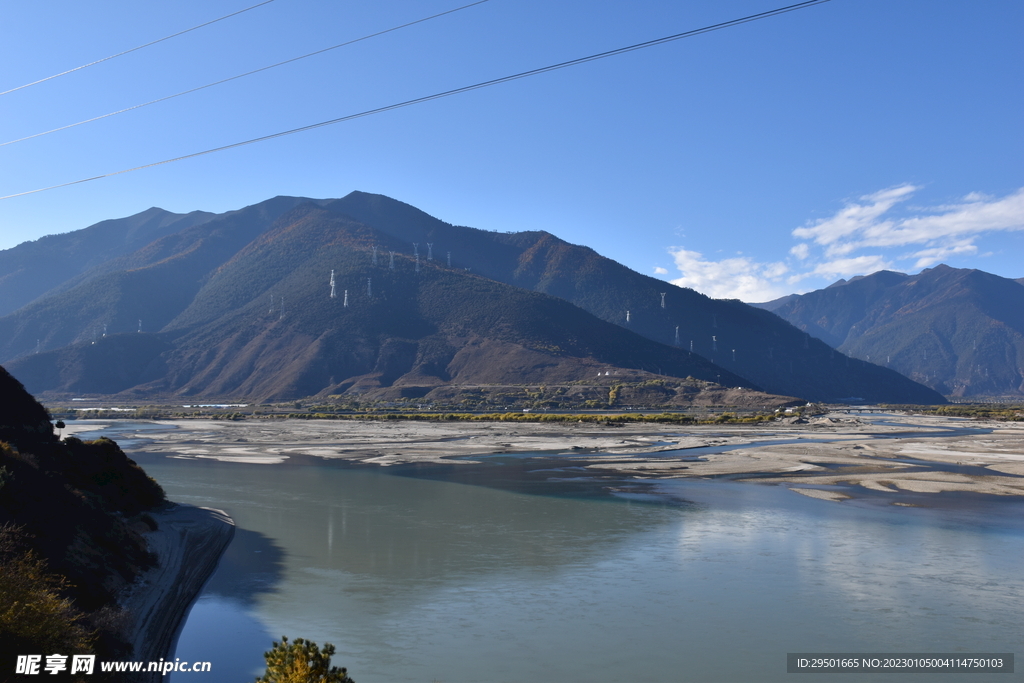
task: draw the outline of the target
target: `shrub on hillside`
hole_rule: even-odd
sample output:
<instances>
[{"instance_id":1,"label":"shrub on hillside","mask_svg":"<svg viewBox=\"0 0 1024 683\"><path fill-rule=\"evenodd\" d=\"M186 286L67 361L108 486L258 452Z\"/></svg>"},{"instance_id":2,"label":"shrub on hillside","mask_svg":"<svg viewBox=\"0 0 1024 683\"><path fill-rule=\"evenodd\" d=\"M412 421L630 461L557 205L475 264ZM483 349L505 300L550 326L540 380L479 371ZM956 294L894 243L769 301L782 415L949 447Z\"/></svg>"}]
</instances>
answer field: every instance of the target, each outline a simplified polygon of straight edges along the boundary
<instances>
[{"instance_id":1,"label":"shrub on hillside","mask_svg":"<svg viewBox=\"0 0 1024 683\"><path fill-rule=\"evenodd\" d=\"M0 670L12 672L17 655L36 653L65 653L84 654L91 653L95 636L84 624L84 616L62 592L68 587L64 578L46 572L46 564L25 547L24 534L15 525L0 525Z\"/></svg>"},{"instance_id":2,"label":"shrub on hillside","mask_svg":"<svg viewBox=\"0 0 1024 683\"><path fill-rule=\"evenodd\" d=\"M347 674L347 668L331 666L330 658L335 654L335 647L327 642L322 650L315 643L299 638L290 643L284 635L280 643L274 641L272 649L264 654L267 666L264 676L256 679L256 683L356 683Z\"/></svg>"}]
</instances>

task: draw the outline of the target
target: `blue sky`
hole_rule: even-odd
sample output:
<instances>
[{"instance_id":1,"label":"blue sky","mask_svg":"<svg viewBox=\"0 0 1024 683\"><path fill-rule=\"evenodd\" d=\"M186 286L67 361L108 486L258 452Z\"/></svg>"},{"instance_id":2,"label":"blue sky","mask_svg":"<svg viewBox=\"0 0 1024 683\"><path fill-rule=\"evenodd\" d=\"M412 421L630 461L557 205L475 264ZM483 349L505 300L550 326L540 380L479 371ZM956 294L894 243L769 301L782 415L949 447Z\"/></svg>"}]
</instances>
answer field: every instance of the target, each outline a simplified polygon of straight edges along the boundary
<instances>
[{"instance_id":1,"label":"blue sky","mask_svg":"<svg viewBox=\"0 0 1024 683\"><path fill-rule=\"evenodd\" d=\"M940 262L1024 277L1024 39L1024 4L1014 0L834 0L806 9L612 58L233 150L0 202L0 248L158 206L175 212L230 210L282 194L332 198L357 190L387 194L452 223L499 231L546 230L651 275L715 296L760 301L886 268L912 273ZM639 0L490 0L468 9L236 81L69 129L0 147L0 195L14 194L237 142L764 11L787 4L752 0L674 2ZM371 3L276 0L266 5L142 50L0 97L0 143L106 114L467 4L471 0L377 0ZM22 3L0 0L0 92L139 45L255 4L256 0L152 3L122 1Z\"/></svg>"}]
</instances>

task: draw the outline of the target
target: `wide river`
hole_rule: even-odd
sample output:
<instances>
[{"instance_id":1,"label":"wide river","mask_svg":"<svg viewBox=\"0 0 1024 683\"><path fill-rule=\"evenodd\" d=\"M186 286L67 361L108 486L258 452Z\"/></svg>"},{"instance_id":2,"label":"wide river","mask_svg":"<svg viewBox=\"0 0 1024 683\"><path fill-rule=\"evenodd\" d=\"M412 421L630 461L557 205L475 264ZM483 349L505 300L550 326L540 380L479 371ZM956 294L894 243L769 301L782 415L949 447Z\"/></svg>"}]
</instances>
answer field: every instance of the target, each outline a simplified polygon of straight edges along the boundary
<instances>
[{"instance_id":1,"label":"wide river","mask_svg":"<svg viewBox=\"0 0 1024 683\"><path fill-rule=\"evenodd\" d=\"M335 664L346 666L357 683L423 682L720 681L901 681L930 679L927 674L786 674L786 652L1020 652L1024 627L1024 502L944 493L934 509L886 506L870 501L836 503L808 498L781 486L702 480L629 484L616 491L552 460L498 456L481 465L378 468L353 467L312 458L265 465L134 455L174 501L225 509L237 523L237 536L187 619L174 656L186 661L212 661L212 674L173 674L173 683L251 681L265 669L262 655L280 635L336 645ZM1011 674L939 674L940 681L1021 681L1024 662Z\"/></svg>"}]
</instances>

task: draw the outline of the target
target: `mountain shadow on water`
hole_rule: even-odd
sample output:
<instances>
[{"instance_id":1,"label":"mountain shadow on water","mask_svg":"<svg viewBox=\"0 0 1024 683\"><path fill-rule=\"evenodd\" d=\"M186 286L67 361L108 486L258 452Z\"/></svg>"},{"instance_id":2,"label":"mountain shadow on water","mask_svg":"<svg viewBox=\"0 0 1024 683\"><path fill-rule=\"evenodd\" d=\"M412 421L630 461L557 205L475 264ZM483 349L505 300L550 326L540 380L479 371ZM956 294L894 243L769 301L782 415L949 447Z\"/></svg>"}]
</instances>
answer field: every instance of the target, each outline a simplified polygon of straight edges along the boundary
<instances>
[{"instance_id":1,"label":"mountain shadow on water","mask_svg":"<svg viewBox=\"0 0 1024 683\"><path fill-rule=\"evenodd\" d=\"M248 607L254 605L261 595L274 592L283 578L285 552L273 539L259 532L240 528L236 528L232 541L221 557L216 571L204 588L204 594L217 596L237 601Z\"/></svg>"}]
</instances>

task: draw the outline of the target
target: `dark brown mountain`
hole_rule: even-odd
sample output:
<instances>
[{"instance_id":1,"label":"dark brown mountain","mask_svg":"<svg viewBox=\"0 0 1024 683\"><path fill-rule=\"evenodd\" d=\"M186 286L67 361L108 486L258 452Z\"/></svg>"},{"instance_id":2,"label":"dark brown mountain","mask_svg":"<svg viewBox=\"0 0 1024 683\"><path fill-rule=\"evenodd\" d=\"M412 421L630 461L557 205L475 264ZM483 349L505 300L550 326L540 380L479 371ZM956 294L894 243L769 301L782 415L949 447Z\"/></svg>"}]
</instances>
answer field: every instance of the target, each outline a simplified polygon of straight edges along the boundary
<instances>
[{"instance_id":1,"label":"dark brown mountain","mask_svg":"<svg viewBox=\"0 0 1024 683\"><path fill-rule=\"evenodd\" d=\"M915 403L941 402L941 396L883 367L849 359L772 314L736 301L715 300L634 272L584 247L569 244L545 232L498 233L449 225L403 203L382 196L356 192L336 201L280 198L189 225L65 280L61 286L0 320L0 357L35 391L123 391L278 397L333 392L370 392L408 385L407 396L443 384L560 382L597 373L599 366L709 379L812 400L832 400L855 396L866 400ZM341 316L323 296L331 269L335 269L339 299L347 288L351 303ZM414 248L420 255L420 274L415 274ZM368 276L374 283L364 303ZM389 268L392 251L397 269Z\"/></svg>"},{"instance_id":2,"label":"dark brown mountain","mask_svg":"<svg viewBox=\"0 0 1024 683\"><path fill-rule=\"evenodd\" d=\"M885 270L810 293L763 304L798 327L853 356L888 366L948 396L1020 396L1024 394L1024 291L1020 282L980 271L940 265L912 276Z\"/></svg>"},{"instance_id":3,"label":"dark brown mountain","mask_svg":"<svg viewBox=\"0 0 1024 683\"><path fill-rule=\"evenodd\" d=\"M160 282L186 282L192 263L218 264L201 272L201 284L159 334L113 334L22 357L9 365L34 391L234 396L250 398L286 398L347 392L376 398L419 397L446 386L593 382L598 373L637 370L750 387L752 383L687 351L650 341L599 319L560 299L510 286L440 262L397 253L401 245L393 238L343 215L306 202L288 212L221 264L206 253L223 253L201 239L192 250L130 273L138 300L156 299L167 317L177 310L168 293L156 291ZM88 282L16 314L37 316L35 309L51 304L55 311L86 301L95 284ZM166 268L166 276L145 283L138 274ZM330 298L330 271L335 270L336 297ZM124 296L109 306L126 305Z\"/></svg>"},{"instance_id":4,"label":"dark brown mountain","mask_svg":"<svg viewBox=\"0 0 1024 683\"><path fill-rule=\"evenodd\" d=\"M404 242L405 252L415 243L432 243L435 258L446 259L450 251L452 263L498 281L560 297L607 321L664 344L677 346L688 349L774 393L825 401L856 396L868 401L922 403L943 402L939 395L889 369L847 357L773 315L735 300L714 300L696 292L633 271L582 246L569 244L546 232L530 231L504 234L446 224L413 207L381 195L356 192L324 205L328 209L349 215Z\"/></svg>"}]
</instances>

